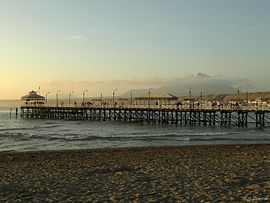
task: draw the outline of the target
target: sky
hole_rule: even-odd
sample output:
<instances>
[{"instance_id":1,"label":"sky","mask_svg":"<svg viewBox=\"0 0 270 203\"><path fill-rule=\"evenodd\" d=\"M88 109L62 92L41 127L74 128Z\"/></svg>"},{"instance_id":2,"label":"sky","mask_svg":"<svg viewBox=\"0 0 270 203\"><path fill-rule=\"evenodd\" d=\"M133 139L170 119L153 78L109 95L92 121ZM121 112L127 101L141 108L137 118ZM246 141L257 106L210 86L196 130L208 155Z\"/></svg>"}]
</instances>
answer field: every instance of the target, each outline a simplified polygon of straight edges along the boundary
<instances>
[{"instance_id":1,"label":"sky","mask_svg":"<svg viewBox=\"0 0 270 203\"><path fill-rule=\"evenodd\" d=\"M16 0L0 0L0 99L19 98L32 90L37 90L40 86L40 93L44 95L50 91L50 97L55 97L56 92L60 90L60 96L67 96L72 90L75 97L81 97L83 90L88 90L87 96L111 95L113 90L117 88L119 95L131 89L144 88L157 88L178 80L183 80L199 73L229 81L236 80L233 84L237 86L237 81L247 81L251 86L242 84L243 88L264 91L270 91L270 11L270 0L140 0Z\"/></svg>"}]
</instances>

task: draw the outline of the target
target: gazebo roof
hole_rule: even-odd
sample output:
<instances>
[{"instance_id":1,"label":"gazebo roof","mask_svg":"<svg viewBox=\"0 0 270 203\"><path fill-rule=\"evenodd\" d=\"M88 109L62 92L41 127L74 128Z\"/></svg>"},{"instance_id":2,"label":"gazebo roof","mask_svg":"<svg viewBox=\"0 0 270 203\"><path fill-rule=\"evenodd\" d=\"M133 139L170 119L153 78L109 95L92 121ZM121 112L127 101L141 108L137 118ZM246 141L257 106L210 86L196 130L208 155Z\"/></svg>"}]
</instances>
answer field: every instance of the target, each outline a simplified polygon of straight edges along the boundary
<instances>
[{"instance_id":1,"label":"gazebo roof","mask_svg":"<svg viewBox=\"0 0 270 203\"><path fill-rule=\"evenodd\" d=\"M36 100L45 100L45 97L42 96L36 93L35 91L30 91L32 92L28 92L30 93L26 95L22 97L21 96L21 100L27 100L25 101Z\"/></svg>"}]
</instances>

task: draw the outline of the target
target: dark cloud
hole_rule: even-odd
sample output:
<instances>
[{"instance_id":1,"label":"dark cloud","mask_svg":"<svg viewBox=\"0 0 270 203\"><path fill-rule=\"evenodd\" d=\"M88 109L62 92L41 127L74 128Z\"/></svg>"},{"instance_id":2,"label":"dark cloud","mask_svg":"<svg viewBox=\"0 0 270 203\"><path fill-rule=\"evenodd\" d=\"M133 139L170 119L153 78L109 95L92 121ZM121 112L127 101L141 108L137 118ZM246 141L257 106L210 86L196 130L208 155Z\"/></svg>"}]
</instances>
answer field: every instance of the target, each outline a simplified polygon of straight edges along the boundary
<instances>
[{"instance_id":1,"label":"dark cloud","mask_svg":"<svg viewBox=\"0 0 270 203\"><path fill-rule=\"evenodd\" d=\"M196 77L197 76L198 77L209 78L210 76L209 75L205 73L199 73L201 72L197 73Z\"/></svg>"}]
</instances>

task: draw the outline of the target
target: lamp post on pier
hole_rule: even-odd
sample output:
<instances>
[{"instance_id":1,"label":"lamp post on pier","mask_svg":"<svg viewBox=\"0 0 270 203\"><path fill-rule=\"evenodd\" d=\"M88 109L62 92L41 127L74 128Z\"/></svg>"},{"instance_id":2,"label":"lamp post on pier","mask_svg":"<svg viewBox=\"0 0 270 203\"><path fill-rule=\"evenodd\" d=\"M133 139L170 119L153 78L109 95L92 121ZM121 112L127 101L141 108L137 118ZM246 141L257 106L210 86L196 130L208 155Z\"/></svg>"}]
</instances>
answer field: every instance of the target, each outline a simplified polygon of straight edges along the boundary
<instances>
[{"instance_id":1,"label":"lamp post on pier","mask_svg":"<svg viewBox=\"0 0 270 203\"><path fill-rule=\"evenodd\" d=\"M56 107L58 107L58 98L59 100L58 96L59 98L59 93L62 91L58 90L56 94Z\"/></svg>"},{"instance_id":2,"label":"lamp post on pier","mask_svg":"<svg viewBox=\"0 0 270 203\"><path fill-rule=\"evenodd\" d=\"M239 95L240 91L238 87L237 94L237 96L238 94L237 99L239 103Z\"/></svg>"},{"instance_id":3,"label":"lamp post on pier","mask_svg":"<svg viewBox=\"0 0 270 203\"><path fill-rule=\"evenodd\" d=\"M69 95L69 106L70 108L71 101L71 97L74 92L72 90Z\"/></svg>"},{"instance_id":4,"label":"lamp post on pier","mask_svg":"<svg viewBox=\"0 0 270 203\"><path fill-rule=\"evenodd\" d=\"M201 90L200 99L200 106L202 109L203 101L203 92Z\"/></svg>"},{"instance_id":5,"label":"lamp post on pier","mask_svg":"<svg viewBox=\"0 0 270 203\"><path fill-rule=\"evenodd\" d=\"M133 103L133 96L132 91L131 89L130 98L130 105L134 104Z\"/></svg>"},{"instance_id":6,"label":"lamp post on pier","mask_svg":"<svg viewBox=\"0 0 270 203\"><path fill-rule=\"evenodd\" d=\"M153 88L150 88L148 91L148 112L147 110L148 114L147 112L147 119L149 123L150 121L150 100L151 90L153 90Z\"/></svg>"},{"instance_id":7,"label":"lamp post on pier","mask_svg":"<svg viewBox=\"0 0 270 203\"><path fill-rule=\"evenodd\" d=\"M85 93L89 91L88 90L84 90L83 93L83 98L82 105L84 108L85 104Z\"/></svg>"},{"instance_id":8,"label":"lamp post on pier","mask_svg":"<svg viewBox=\"0 0 270 203\"><path fill-rule=\"evenodd\" d=\"M46 95L46 107L48 104L48 94L51 92L47 92Z\"/></svg>"},{"instance_id":9,"label":"lamp post on pier","mask_svg":"<svg viewBox=\"0 0 270 203\"><path fill-rule=\"evenodd\" d=\"M243 87L239 86L238 88L238 92L239 102L240 100L240 94L242 90L240 89Z\"/></svg>"},{"instance_id":10,"label":"lamp post on pier","mask_svg":"<svg viewBox=\"0 0 270 203\"><path fill-rule=\"evenodd\" d=\"M150 88L148 91L148 108L150 111L150 100L151 90L153 90L153 88Z\"/></svg>"},{"instance_id":11,"label":"lamp post on pier","mask_svg":"<svg viewBox=\"0 0 270 203\"><path fill-rule=\"evenodd\" d=\"M250 92L246 91L246 102L247 108L249 105L249 93Z\"/></svg>"},{"instance_id":12,"label":"lamp post on pier","mask_svg":"<svg viewBox=\"0 0 270 203\"><path fill-rule=\"evenodd\" d=\"M100 105L102 105L103 101L103 94L101 92L100 99Z\"/></svg>"},{"instance_id":13,"label":"lamp post on pier","mask_svg":"<svg viewBox=\"0 0 270 203\"><path fill-rule=\"evenodd\" d=\"M238 109L240 109L240 92L241 86L239 86L237 92L238 97L237 95L238 99L237 97L238 102L238 106L237 104Z\"/></svg>"},{"instance_id":14,"label":"lamp post on pier","mask_svg":"<svg viewBox=\"0 0 270 203\"><path fill-rule=\"evenodd\" d=\"M119 91L118 90L117 88L113 90L113 96L112 100L113 104L113 108L115 105L115 100L114 102L115 98L115 91Z\"/></svg>"},{"instance_id":15,"label":"lamp post on pier","mask_svg":"<svg viewBox=\"0 0 270 203\"><path fill-rule=\"evenodd\" d=\"M189 91L189 97L190 109L190 111L192 107L191 98L192 92L192 88L190 88Z\"/></svg>"}]
</instances>

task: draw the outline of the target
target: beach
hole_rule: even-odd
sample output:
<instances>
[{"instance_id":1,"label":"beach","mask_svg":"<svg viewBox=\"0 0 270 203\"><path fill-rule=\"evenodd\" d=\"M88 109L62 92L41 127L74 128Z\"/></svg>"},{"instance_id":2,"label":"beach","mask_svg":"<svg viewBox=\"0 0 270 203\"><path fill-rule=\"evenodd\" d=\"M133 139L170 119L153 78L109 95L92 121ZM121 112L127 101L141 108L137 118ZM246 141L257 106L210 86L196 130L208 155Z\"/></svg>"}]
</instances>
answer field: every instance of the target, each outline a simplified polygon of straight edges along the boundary
<instances>
[{"instance_id":1,"label":"beach","mask_svg":"<svg viewBox=\"0 0 270 203\"><path fill-rule=\"evenodd\" d=\"M208 202L245 202L270 201L270 145L207 145L205 146L161 147L151 147L104 149L51 151L12 152L0 152L0 202Z\"/></svg>"}]
</instances>

